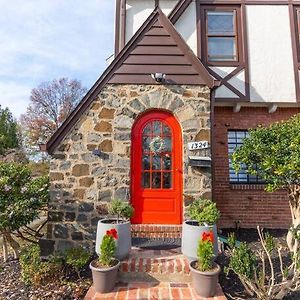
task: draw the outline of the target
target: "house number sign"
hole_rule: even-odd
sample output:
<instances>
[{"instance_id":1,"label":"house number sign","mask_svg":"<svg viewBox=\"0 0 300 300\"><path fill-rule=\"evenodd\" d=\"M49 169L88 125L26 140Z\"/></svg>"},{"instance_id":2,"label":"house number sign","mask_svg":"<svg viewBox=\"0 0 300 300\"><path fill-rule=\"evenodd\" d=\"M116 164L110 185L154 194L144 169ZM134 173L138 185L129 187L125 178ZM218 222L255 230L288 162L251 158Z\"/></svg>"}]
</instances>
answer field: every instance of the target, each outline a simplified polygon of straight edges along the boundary
<instances>
[{"instance_id":1,"label":"house number sign","mask_svg":"<svg viewBox=\"0 0 300 300\"><path fill-rule=\"evenodd\" d=\"M201 141L197 142L192 142L188 143L188 149L190 150L194 150L205 149L209 148L209 144L208 141Z\"/></svg>"}]
</instances>

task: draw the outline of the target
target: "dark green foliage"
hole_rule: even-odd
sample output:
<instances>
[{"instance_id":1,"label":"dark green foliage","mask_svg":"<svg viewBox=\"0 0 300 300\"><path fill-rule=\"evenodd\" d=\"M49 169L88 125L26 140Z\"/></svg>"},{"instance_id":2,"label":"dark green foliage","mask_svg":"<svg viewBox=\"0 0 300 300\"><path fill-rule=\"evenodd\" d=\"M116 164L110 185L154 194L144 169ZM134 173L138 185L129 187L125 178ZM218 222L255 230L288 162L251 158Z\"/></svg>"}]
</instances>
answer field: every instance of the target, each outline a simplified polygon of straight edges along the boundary
<instances>
[{"instance_id":1,"label":"dark green foliage","mask_svg":"<svg viewBox=\"0 0 300 300\"><path fill-rule=\"evenodd\" d=\"M113 199L111 203L108 210L110 214L116 216L118 223L121 218L125 219L129 219L133 216L134 212L134 210L132 206L128 203L117 199Z\"/></svg>"},{"instance_id":2,"label":"dark green foliage","mask_svg":"<svg viewBox=\"0 0 300 300\"><path fill-rule=\"evenodd\" d=\"M285 188L293 184L298 185L300 184L300 113L286 121L274 123L268 127L264 127L260 126L256 129L250 130L250 134L248 138L244 139L243 145L236 150L232 156L233 164L236 171L240 169L241 164L247 165L248 169L248 173L259 176L267 182L266 190L271 192L281 188Z\"/></svg>"},{"instance_id":3,"label":"dark green foliage","mask_svg":"<svg viewBox=\"0 0 300 300\"><path fill-rule=\"evenodd\" d=\"M100 264L107 267L111 266L113 263L116 250L116 245L115 241L113 237L109 235L104 235L100 248L101 249L101 253L99 259Z\"/></svg>"},{"instance_id":4,"label":"dark green foliage","mask_svg":"<svg viewBox=\"0 0 300 300\"><path fill-rule=\"evenodd\" d=\"M195 201L188 207L188 214L191 219L199 222L199 225L211 225L215 224L218 220L220 216L220 213L216 206L216 203L210 200L206 199L199 199Z\"/></svg>"},{"instance_id":5,"label":"dark green foliage","mask_svg":"<svg viewBox=\"0 0 300 300\"><path fill-rule=\"evenodd\" d=\"M3 155L7 149L12 149L21 147L20 146L19 136L18 133L17 122L14 120L12 115L8 108L4 109L2 109L0 104L0 155Z\"/></svg>"},{"instance_id":6,"label":"dark green foliage","mask_svg":"<svg viewBox=\"0 0 300 300\"><path fill-rule=\"evenodd\" d=\"M245 242L243 242L237 247L233 248L230 259L229 265L226 271L227 273L231 270L240 276L240 275L250 280L254 279L254 274L256 266L256 257L255 255Z\"/></svg>"},{"instance_id":7,"label":"dark green foliage","mask_svg":"<svg viewBox=\"0 0 300 300\"><path fill-rule=\"evenodd\" d=\"M20 257L21 275L23 280L25 284L37 286L42 284L46 284L51 281L57 279L60 275L62 267L58 260L53 259L49 261L42 261L40 257L40 247L36 244L24 247L21 251Z\"/></svg>"},{"instance_id":8,"label":"dark green foliage","mask_svg":"<svg viewBox=\"0 0 300 300\"><path fill-rule=\"evenodd\" d=\"M30 223L39 216L40 209L44 207L49 198L49 180L47 176L41 177L34 179L32 177L31 171L25 165L13 163L0 163L0 231L13 231L17 230L21 227Z\"/></svg>"},{"instance_id":9,"label":"dark green foliage","mask_svg":"<svg viewBox=\"0 0 300 300\"><path fill-rule=\"evenodd\" d=\"M270 233L266 232L265 234L264 232L264 239L266 247L268 252L272 252L275 248L276 247L275 242L273 237Z\"/></svg>"},{"instance_id":10,"label":"dark green foliage","mask_svg":"<svg viewBox=\"0 0 300 300\"><path fill-rule=\"evenodd\" d=\"M71 248L66 250L64 255L66 264L72 267L76 271L79 278L80 278L80 271L86 266L89 261L91 257L90 253L88 251L81 247L77 247L79 248Z\"/></svg>"}]
</instances>

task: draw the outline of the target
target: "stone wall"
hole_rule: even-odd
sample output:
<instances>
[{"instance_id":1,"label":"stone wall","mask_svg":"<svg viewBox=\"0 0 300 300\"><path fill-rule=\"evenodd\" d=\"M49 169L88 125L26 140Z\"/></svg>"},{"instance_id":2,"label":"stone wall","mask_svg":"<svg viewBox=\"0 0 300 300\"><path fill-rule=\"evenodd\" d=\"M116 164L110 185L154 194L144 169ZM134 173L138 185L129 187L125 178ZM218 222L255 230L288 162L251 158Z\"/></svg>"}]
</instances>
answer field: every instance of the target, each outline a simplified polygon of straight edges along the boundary
<instances>
[{"instance_id":1,"label":"stone wall","mask_svg":"<svg viewBox=\"0 0 300 300\"><path fill-rule=\"evenodd\" d=\"M79 121L58 147L52 156L50 169L51 187L51 200L49 204L49 222L47 230L47 239L41 241L42 247L50 252L54 249L63 250L77 243L87 247L92 247L95 237L97 220L106 214L106 203L115 197L130 202L130 170L131 128L136 118L142 113L150 109L162 109L172 112L177 118L182 127L184 156L184 176L183 206L187 205L197 197L203 195L210 198L211 192L211 178L210 169L201 169L188 166L188 155L203 155L210 156L210 151L206 150L190 153L186 146L189 141L210 140L210 90L205 86L178 86L148 85L106 85Z\"/></svg>"}]
</instances>

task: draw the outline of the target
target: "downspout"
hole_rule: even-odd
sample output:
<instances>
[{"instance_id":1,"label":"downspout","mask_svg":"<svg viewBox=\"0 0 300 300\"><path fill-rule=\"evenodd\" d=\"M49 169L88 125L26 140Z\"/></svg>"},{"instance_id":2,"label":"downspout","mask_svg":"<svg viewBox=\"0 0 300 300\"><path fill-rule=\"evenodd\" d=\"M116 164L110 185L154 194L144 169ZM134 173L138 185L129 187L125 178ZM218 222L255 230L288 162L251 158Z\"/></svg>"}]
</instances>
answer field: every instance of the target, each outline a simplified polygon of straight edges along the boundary
<instances>
[{"instance_id":1,"label":"downspout","mask_svg":"<svg viewBox=\"0 0 300 300\"><path fill-rule=\"evenodd\" d=\"M121 1L120 4L120 46L119 51L120 51L124 48L126 41L126 0L119 0Z\"/></svg>"},{"instance_id":2,"label":"downspout","mask_svg":"<svg viewBox=\"0 0 300 300\"><path fill-rule=\"evenodd\" d=\"M120 17L121 13L120 12L121 3L120 1L122 0L116 0L115 15L115 58L120 51Z\"/></svg>"}]
</instances>

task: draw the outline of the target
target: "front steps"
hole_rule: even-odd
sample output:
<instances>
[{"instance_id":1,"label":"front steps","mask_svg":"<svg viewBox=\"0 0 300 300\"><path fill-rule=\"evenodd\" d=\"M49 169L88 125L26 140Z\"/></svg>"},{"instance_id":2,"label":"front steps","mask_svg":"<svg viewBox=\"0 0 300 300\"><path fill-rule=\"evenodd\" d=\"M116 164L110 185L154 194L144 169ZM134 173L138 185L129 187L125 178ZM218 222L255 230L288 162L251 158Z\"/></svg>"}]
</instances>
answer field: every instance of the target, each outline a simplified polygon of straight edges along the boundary
<instances>
[{"instance_id":1,"label":"front steps","mask_svg":"<svg viewBox=\"0 0 300 300\"><path fill-rule=\"evenodd\" d=\"M123 300L227 300L220 286L218 285L216 297L208 298L204 298L197 295L193 287L192 288L188 262L181 253L180 248L176 248L171 250L150 250L133 247L128 258L121 262L119 274L119 281L112 292L104 294L96 293L92 285L83 300L114 300L118 299Z\"/></svg>"},{"instance_id":2,"label":"front steps","mask_svg":"<svg viewBox=\"0 0 300 300\"><path fill-rule=\"evenodd\" d=\"M190 273L188 261L185 259L181 253L180 248L176 248L171 250L144 250L140 248L133 248L127 260L122 261L119 274L119 278L121 282L130 282L134 281L145 282L190 282L190 278L189 273Z\"/></svg>"},{"instance_id":3,"label":"front steps","mask_svg":"<svg viewBox=\"0 0 300 300\"><path fill-rule=\"evenodd\" d=\"M150 224L132 224L131 227L131 233L133 238L181 238L181 235L182 225L170 225Z\"/></svg>"}]
</instances>

